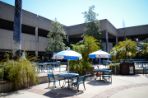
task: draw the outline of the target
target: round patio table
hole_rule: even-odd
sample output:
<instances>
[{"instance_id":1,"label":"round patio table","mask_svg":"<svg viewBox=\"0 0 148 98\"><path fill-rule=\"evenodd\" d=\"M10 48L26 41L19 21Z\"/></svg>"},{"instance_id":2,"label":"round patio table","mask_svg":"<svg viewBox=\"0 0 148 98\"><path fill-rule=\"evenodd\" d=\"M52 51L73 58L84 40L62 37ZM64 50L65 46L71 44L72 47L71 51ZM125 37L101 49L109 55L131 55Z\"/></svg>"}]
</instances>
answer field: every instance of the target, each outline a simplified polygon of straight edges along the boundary
<instances>
[{"instance_id":1,"label":"round patio table","mask_svg":"<svg viewBox=\"0 0 148 98\"><path fill-rule=\"evenodd\" d=\"M72 73L68 72L66 73L62 73L58 75L60 76L58 77L63 78L68 80L68 88L70 88L70 80L80 75L77 73Z\"/></svg>"}]
</instances>

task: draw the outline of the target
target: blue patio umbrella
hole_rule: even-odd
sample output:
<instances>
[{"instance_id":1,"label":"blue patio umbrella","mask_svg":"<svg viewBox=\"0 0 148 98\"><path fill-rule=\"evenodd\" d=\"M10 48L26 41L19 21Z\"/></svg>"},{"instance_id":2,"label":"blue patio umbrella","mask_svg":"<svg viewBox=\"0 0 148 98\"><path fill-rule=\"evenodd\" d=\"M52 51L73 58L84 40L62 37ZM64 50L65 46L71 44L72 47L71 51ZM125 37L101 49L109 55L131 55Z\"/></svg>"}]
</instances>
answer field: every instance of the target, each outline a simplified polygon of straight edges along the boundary
<instances>
[{"instance_id":1,"label":"blue patio umbrella","mask_svg":"<svg viewBox=\"0 0 148 98\"><path fill-rule=\"evenodd\" d=\"M100 50L96 51L92 53L89 54L89 58L95 59L93 58L99 58L99 62L100 60L100 58L110 58L112 56L110 54L104 51Z\"/></svg>"},{"instance_id":2,"label":"blue patio umbrella","mask_svg":"<svg viewBox=\"0 0 148 98\"><path fill-rule=\"evenodd\" d=\"M72 60L78 60L82 59L82 55L79 53L69 49L67 50L66 50L56 53L53 58L56 59L63 59L68 60L68 72L69 70L69 61Z\"/></svg>"},{"instance_id":3,"label":"blue patio umbrella","mask_svg":"<svg viewBox=\"0 0 148 98\"><path fill-rule=\"evenodd\" d=\"M104 51L100 50L96 51L92 53L89 54L89 58L110 58L112 56L110 54Z\"/></svg>"}]
</instances>

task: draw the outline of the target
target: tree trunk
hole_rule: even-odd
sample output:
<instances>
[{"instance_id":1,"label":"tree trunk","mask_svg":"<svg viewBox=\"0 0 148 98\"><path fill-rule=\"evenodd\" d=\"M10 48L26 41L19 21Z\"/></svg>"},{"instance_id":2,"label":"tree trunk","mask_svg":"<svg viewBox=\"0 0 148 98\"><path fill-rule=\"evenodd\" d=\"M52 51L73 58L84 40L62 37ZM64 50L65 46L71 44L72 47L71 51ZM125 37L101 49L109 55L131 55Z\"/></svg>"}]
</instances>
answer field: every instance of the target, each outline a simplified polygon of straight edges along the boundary
<instances>
[{"instance_id":1,"label":"tree trunk","mask_svg":"<svg viewBox=\"0 0 148 98\"><path fill-rule=\"evenodd\" d=\"M22 26L21 28L22 16L22 0L15 0L15 7L14 22L14 29L13 38L14 42L13 47L14 45L13 50L13 56L17 56L20 57L21 55L21 34L22 30L21 32Z\"/></svg>"}]
</instances>

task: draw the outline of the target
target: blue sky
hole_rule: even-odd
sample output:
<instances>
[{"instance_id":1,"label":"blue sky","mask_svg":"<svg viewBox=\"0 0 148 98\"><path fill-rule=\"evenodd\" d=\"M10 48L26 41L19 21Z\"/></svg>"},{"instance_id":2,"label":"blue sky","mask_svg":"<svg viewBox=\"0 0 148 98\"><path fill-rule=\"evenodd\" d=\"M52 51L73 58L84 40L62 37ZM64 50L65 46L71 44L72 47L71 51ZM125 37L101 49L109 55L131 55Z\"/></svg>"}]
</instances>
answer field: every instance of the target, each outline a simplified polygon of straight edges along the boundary
<instances>
[{"instance_id":1,"label":"blue sky","mask_svg":"<svg viewBox=\"0 0 148 98\"><path fill-rule=\"evenodd\" d=\"M70 25L74 25L82 23L84 23L84 18L82 12L87 11L90 5L95 5L95 12L99 14L100 15L96 18L99 19L107 19L117 28L127 27L131 26L148 24L148 0L22 0L23 2L23 9L29 11L47 18L53 20L56 18L61 23L68 26ZM16 0L0 0L1 1L6 2L12 5L14 5L14 1ZM124 22L125 25L123 25L123 20Z\"/></svg>"}]
</instances>

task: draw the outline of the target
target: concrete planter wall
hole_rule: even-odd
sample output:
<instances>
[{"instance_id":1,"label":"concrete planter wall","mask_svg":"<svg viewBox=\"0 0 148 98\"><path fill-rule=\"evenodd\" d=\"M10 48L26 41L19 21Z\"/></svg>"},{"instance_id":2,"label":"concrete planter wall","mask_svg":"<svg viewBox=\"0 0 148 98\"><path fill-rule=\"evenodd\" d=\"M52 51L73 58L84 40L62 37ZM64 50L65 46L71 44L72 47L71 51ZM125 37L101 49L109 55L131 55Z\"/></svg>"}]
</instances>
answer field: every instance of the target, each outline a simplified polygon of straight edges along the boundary
<instances>
[{"instance_id":1,"label":"concrete planter wall","mask_svg":"<svg viewBox=\"0 0 148 98\"><path fill-rule=\"evenodd\" d=\"M46 76L40 76L42 77L38 77L38 82L39 84L43 83L47 83L48 81L48 77Z\"/></svg>"},{"instance_id":2,"label":"concrete planter wall","mask_svg":"<svg viewBox=\"0 0 148 98\"><path fill-rule=\"evenodd\" d=\"M0 93L4 93L8 92L13 91L12 84L12 83L5 81L0 81ZM48 80L47 76L40 76L42 77L38 77L38 82L39 84L43 83L47 83L48 81Z\"/></svg>"},{"instance_id":3,"label":"concrete planter wall","mask_svg":"<svg viewBox=\"0 0 148 98\"><path fill-rule=\"evenodd\" d=\"M0 81L0 93L3 93L12 91L12 83L5 81Z\"/></svg>"}]
</instances>

